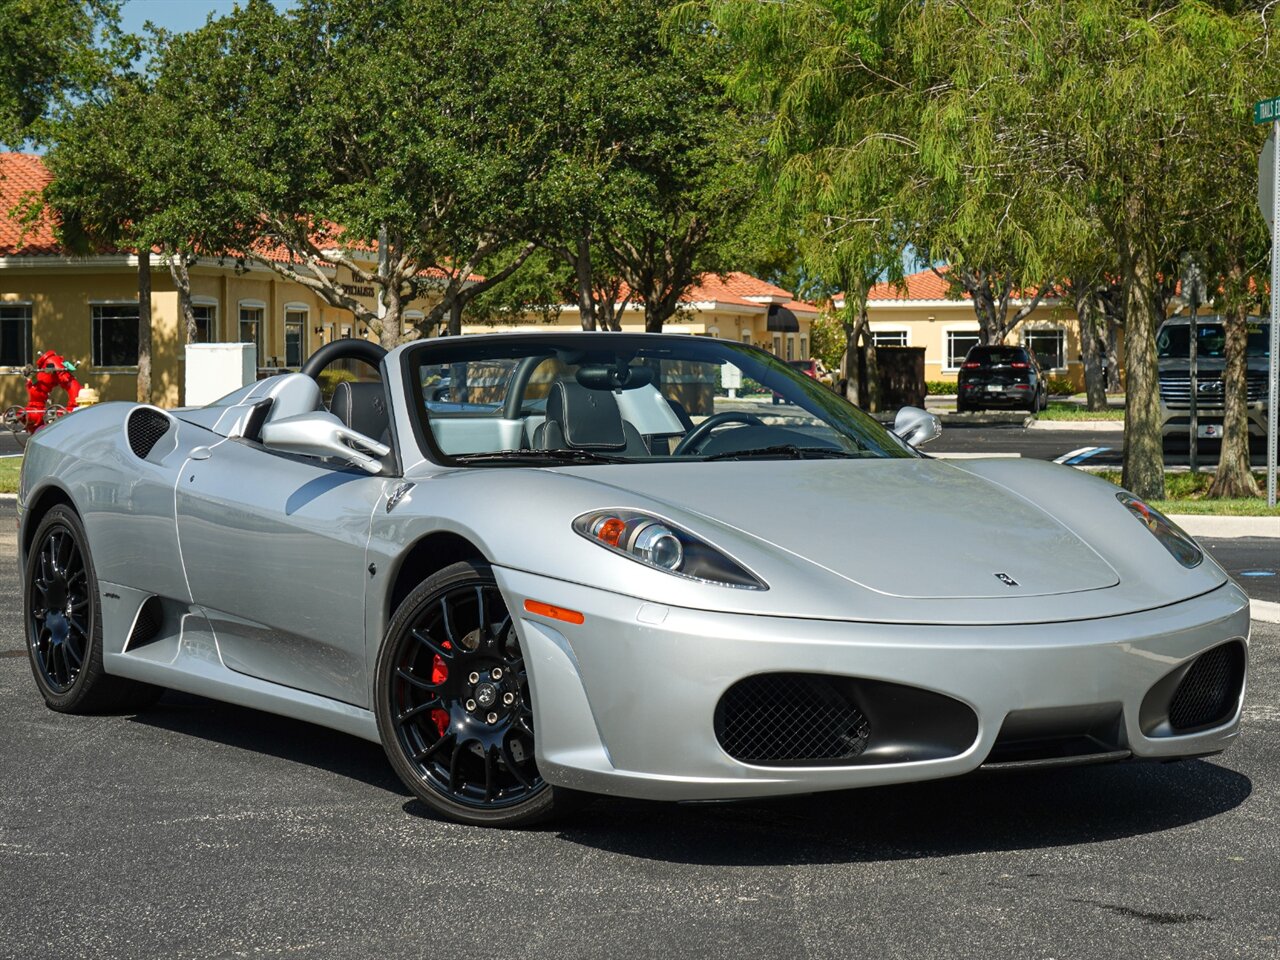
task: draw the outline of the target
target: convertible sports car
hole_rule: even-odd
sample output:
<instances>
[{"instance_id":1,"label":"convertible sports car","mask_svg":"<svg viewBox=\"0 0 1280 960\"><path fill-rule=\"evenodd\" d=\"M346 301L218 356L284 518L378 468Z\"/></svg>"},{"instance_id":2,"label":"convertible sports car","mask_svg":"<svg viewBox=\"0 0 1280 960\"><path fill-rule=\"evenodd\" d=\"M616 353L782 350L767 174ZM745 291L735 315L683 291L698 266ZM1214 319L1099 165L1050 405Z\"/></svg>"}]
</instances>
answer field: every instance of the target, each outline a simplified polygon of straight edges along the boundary
<instances>
[{"instance_id":1,"label":"convertible sports car","mask_svg":"<svg viewBox=\"0 0 1280 960\"><path fill-rule=\"evenodd\" d=\"M981 768L1180 758L1220 752L1237 736L1248 655L1248 598L1178 527L1129 493L1075 470L1032 460L937 460L915 449L939 432L936 417L907 408L890 431L816 382L757 348L692 336L544 333L417 341L389 353L356 339L325 345L301 371L265 378L206 407L171 410L120 402L84 409L40 431L27 448L20 493L20 546L30 658L39 691L54 710L140 709L169 687L288 715L380 742L409 789L441 814L469 824L518 825L549 816L585 792L671 800L737 799L947 777ZM759 385L758 399L728 399L717 384L727 366ZM340 381L326 404L319 384ZM786 407L758 402L777 392Z\"/></svg>"}]
</instances>

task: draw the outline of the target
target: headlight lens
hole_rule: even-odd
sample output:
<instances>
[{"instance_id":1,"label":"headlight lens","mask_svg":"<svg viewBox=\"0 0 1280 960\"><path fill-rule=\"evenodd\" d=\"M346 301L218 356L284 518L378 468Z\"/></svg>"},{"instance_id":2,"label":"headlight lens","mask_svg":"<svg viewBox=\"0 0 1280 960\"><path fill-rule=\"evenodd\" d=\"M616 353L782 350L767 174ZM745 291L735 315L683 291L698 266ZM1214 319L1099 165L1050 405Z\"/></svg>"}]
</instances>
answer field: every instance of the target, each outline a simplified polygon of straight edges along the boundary
<instances>
[{"instance_id":1,"label":"headlight lens","mask_svg":"<svg viewBox=\"0 0 1280 960\"><path fill-rule=\"evenodd\" d=\"M1140 499L1127 492L1116 493L1117 499L1144 525L1180 564L1187 568L1194 568L1203 561L1203 553L1194 540L1163 515Z\"/></svg>"},{"instance_id":2,"label":"headlight lens","mask_svg":"<svg viewBox=\"0 0 1280 960\"><path fill-rule=\"evenodd\" d=\"M768 588L760 579L701 539L663 519L634 511L613 510L594 512L582 515L573 522L574 530L589 540L646 565L679 576L724 586L763 590Z\"/></svg>"}]
</instances>

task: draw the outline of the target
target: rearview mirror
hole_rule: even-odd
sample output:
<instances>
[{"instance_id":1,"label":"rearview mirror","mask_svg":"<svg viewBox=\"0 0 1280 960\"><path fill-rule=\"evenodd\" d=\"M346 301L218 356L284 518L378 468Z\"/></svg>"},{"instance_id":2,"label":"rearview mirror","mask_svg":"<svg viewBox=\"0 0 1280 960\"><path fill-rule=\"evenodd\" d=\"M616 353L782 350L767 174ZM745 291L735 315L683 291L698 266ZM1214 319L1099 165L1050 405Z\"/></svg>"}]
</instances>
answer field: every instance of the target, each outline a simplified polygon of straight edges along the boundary
<instances>
[{"instance_id":1,"label":"rearview mirror","mask_svg":"<svg viewBox=\"0 0 1280 960\"><path fill-rule=\"evenodd\" d=\"M261 429L261 440L265 448L298 455L338 459L356 466L375 476L383 471L380 459L390 453L390 448L345 426L340 419L327 411L315 411L267 422Z\"/></svg>"},{"instance_id":2,"label":"rearview mirror","mask_svg":"<svg viewBox=\"0 0 1280 960\"><path fill-rule=\"evenodd\" d=\"M917 407L905 406L900 409L896 415L893 429L895 434L912 447L919 447L937 438L942 432L941 422L937 416Z\"/></svg>"}]
</instances>

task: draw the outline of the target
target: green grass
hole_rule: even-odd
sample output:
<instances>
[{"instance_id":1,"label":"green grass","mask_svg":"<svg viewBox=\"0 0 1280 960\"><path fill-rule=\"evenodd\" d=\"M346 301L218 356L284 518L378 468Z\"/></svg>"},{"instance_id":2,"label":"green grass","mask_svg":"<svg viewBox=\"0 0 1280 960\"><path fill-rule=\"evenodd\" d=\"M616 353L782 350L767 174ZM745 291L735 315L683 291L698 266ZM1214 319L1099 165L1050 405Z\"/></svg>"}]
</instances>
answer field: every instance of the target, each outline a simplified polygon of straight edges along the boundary
<instances>
[{"instance_id":1,"label":"green grass","mask_svg":"<svg viewBox=\"0 0 1280 960\"><path fill-rule=\"evenodd\" d=\"M1166 499L1152 501L1151 505L1163 513L1238 516L1265 516L1280 517L1280 508L1268 509L1265 498L1212 499L1205 497L1213 478L1212 473L1166 473ZM1121 483L1121 473L1117 471L1101 471L1097 475L1117 485ZM1259 486L1265 488L1265 474L1255 473Z\"/></svg>"},{"instance_id":2,"label":"green grass","mask_svg":"<svg viewBox=\"0 0 1280 960\"><path fill-rule=\"evenodd\" d=\"M17 457L0 459L0 493L17 493L22 459Z\"/></svg>"},{"instance_id":3,"label":"green grass","mask_svg":"<svg viewBox=\"0 0 1280 960\"><path fill-rule=\"evenodd\" d=\"M1111 408L1101 411L1091 411L1082 405L1070 403L1051 401L1047 409L1037 415L1040 420L1059 421L1124 420L1124 412L1123 408Z\"/></svg>"}]
</instances>

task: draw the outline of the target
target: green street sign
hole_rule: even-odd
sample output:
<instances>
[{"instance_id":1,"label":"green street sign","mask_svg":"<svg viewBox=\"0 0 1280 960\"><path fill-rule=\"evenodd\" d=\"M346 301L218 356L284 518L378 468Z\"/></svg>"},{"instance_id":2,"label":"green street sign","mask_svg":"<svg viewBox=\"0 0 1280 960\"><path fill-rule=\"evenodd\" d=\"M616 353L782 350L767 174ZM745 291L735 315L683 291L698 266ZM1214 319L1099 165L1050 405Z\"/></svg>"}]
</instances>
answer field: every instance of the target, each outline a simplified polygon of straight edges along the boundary
<instances>
[{"instance_id":1,"label":"green street sign","mask_svg":"<svg viewBox=\"0 0 1280 960\"><path fill-rule=\"evenodd\" d=\"M1256 124L1273 123L1280 119L1280 97L1275 97L1257 102L1254 107L1254 119Z\"/></svg>"}]
</instances>

